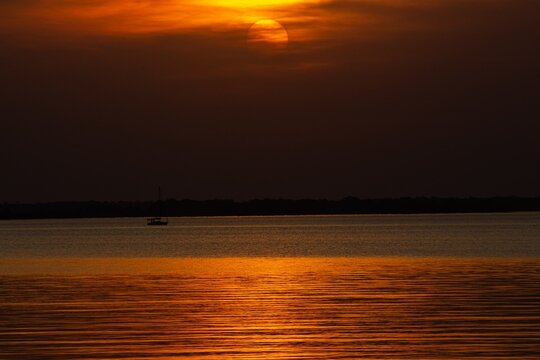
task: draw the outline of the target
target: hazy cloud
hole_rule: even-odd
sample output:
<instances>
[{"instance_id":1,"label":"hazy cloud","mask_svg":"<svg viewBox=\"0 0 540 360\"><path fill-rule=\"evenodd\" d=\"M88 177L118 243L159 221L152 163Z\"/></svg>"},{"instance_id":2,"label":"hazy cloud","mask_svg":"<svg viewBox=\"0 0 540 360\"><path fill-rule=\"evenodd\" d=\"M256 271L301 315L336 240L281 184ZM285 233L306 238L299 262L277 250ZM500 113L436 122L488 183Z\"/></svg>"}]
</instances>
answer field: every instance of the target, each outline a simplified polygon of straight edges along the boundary
<instances>
[{"instance_id":1,"label":"hazy cloud","mask_svg":"<svg viewBox=\"0 0 540 360\"><path fill-rule=\"evenodd\" d=\"M224 19L237 19L224 26L218 7L211 5L191 27L160 16L175 4L188 10L188 3L164 1L5 1L0 2L0 110L0 157L5 175L0 179L0 201L78 199L134 199L151 197L158 182L174 197L315 197L433 195L538 195L540 172L535 164L540 155L538 93L540 87L539 26L536 18L540 3L532 0L340 1L285 4L271 10L289 31L290 44L287 51L261 55L248 49L244 40L251 16L242 9L228 8ZM132 27L137 31L120 31Z\"/></svg>"}]
</instances>

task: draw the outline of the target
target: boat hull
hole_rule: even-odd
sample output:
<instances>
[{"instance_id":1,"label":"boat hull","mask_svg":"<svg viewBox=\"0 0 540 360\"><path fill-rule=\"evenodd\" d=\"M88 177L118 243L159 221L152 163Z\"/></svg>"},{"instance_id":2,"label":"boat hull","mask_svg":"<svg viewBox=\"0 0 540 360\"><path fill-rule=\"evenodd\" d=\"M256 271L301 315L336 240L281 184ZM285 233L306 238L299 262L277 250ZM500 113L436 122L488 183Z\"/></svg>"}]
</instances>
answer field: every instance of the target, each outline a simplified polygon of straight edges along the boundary
<instances>
[{"instance_id":1,"label":"boat hull","mask_svg":"<svg viewBox=\"0 0 540 360\"><path fill-rule=\"evenodd\" d=\"M163 220L160 218L152 218L147 220L147 225L150 226L163 226L168 225L168 221L167 220Z\"/></svg>"}]
</instances>

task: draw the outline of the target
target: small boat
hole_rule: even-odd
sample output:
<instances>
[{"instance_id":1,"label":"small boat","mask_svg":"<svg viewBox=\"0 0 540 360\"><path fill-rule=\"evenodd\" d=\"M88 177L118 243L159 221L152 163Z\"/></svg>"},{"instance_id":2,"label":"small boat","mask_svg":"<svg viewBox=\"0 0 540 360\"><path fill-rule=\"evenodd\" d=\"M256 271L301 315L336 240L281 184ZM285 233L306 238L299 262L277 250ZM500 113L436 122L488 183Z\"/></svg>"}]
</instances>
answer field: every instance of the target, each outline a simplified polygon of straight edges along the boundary
<instances>
[{"instance_id":1,"label":"small boat","mask_svg":"<svg viewBox=\"0 0 540 360\"><path fill-rule=\"evenodd\" d=\"M147 219L147 225L151 226L162 225L166 225L168 224L168 220L164 220L160 217L153 217L155 218L151 218Z\"/></svg>"},{"instance_id":2,"label":"small boat","mask_svg":"<svg viewBox=\"0 0 540 360\"><path fill-rule=\"evenodd\" d=\"M150 226L161 226L168 225L168 219L163 219L160 217L155 217L151 218L147 218L147 225ZM158 187L158 213L161 212L161 187Z\"/></svg>"}]
</instances>

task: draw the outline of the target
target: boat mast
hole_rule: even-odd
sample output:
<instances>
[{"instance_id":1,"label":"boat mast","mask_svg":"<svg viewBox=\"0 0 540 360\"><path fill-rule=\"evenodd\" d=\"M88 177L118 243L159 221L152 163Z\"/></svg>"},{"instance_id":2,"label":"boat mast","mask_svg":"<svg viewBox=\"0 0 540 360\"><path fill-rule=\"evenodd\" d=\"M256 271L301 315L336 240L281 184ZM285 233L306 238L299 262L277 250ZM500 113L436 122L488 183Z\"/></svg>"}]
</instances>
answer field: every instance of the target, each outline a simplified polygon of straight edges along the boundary
<instances>
[{"instance_id":1,"label":"boat mast","mask_svg":"<svg viewBox=\"0 0 540 360\"><path fill-rule=\"evenodd\" d=\"M168 219L164 220L162 220L162 201L161 190L161 186L158 186L158 201L156 202L154 207L156 212L156 216L152 218L147 219L147 225L167 225L168 223Z\"/></svg>"}]
</instances>

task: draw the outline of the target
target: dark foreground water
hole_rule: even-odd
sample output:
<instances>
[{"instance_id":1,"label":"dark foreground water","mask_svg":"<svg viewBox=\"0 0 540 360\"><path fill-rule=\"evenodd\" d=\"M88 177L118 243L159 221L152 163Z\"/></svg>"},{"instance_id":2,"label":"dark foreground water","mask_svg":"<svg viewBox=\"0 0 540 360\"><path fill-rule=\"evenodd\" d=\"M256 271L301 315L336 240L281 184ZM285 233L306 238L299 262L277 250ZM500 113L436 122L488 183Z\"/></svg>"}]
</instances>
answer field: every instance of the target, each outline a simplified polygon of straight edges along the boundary
<instances>
[{"instance_id":1,"label":"dark foreground water","mask_svg":"<svg viewBox=\"0 0 540 360\"><path fill-rule=\"evenodd\" d=\"M232 218L212 219L171 219L171 227L157 229L140 226L141 219L0 222L0 359L164 359L187 358L220 359L342 359L346 358L389 359L540 359L540 214L513 214L509 215L455 215L421 216Z\"/></svg>"}]
</instances>

